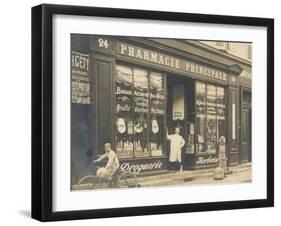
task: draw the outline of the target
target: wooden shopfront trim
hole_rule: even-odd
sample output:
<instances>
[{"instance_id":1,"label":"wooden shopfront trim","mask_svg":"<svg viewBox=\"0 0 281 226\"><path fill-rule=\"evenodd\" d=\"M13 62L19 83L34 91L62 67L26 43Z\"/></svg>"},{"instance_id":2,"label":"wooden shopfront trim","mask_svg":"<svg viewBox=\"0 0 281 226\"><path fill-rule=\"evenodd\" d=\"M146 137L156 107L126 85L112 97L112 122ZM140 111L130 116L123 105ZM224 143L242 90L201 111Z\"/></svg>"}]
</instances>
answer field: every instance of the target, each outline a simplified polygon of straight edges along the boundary
<instances>
[{"instance_id":1,"label":"wooden shopfront trim","mask_svg":"<svg viewBox=\"0 0 281 226\"><path fill-rule=\"evenodd\" d=\"M154 70L166 75L165 78L164 86L166 86L166 76L170 74L174 74L185 77L194 79L196 81L201 81L207 84L212 84L216 86L220 86L225 88L226 113L226 134L227 138L229 138L228 131L231 128L228 128L229 96L229 91L230 87L236 88L238 79L236 73L234 75L233 69L226 65L223 65L223 67L218 67L219 63L212 65L210 60L206 65L206 59L197 58L202 60L194 61L190 60L190 58L186 57L188 62L193 62L194 64L212 69L221 71L226 74L227 78L226 80L216 79L205 76L201 76L195 73L189 72L173 67L169 67L165 65L158 64L133 57L122 55L118 52L116 47L118 43L123 43L134 46L136 48L151 50L160 54L182 60L184 62L186 61L182 58L184 54L180 51L174 49L172 55L171 52L167 51L167 47L163 46L160 47L150 46L146 43L145 45L140 45L140 43L130 40L135 38L129 38L124 42L124 38L121 42L116 38L110 37L110 50L111 51L107 50L101 53L114 59L112 77L112 90L111 94L112 100L112 104L115 104L115 67L117 63L125 64L125 65L145 68L147 70ZM115 117L115 108L112 113L112 122L114 122ZM115 141L114 132L112 132L112 140L116 146ZM164 138L165 146L163 150L167 151L167 142ZM165 125L167 122L167 116L165 113ZM236 77L234 84L231 78ZM98 53L104 50L102 49L98 49ZM167 92L167 87L164 87L166 94ZM195 126L197 129L196 119L195 121ZM196 110L196 102L194 102L195 108ZM113 123L111 128L114 128L114 123ZM187 53L185 54L192 55L191 53ZM237 132L237 125L235 129ZM143 158L141 157L134 157L137 158ZM166 124L164 129L166 130ZM228 141L229 139L225 139Z\"/></svg>"},{"instance_id":2,"label":"wooden shopfront trim","mask_svg":"<svg viewBox=\"0 0 281 226\"><path fill-rule=\"evenodd\" d=\"M132 67L136 67L141 68L147 70L149 74L151 70L152 71L155 71L163 74L164 76L164 85L165 95L167 95L167 74L175 74L183 77L190 78L194 79L195 83L194 84L195 86L196 81L202 82L206 85L206 89L208 84L212 84L211 85L223 87L225 91L225 104L226 108L225 111L227 112L228 105L227 104L227 92L228 86L226 82L218 81L211 80L211 81L205 78L198 78L189 73L184 73L181 71L171 69L165 67L157 66L153 64L146 62L136 60L128 57L121 56L117 55L115 62L115 65L119 64L122 65ZM164 138L164 142L163 147L164 155L167 156L167 139ZM194 156L198 156L207 155L217 156L217 153L212 154L208 153L204 154L200 153L198 155L197 150L195 150ZM167 121L167 115L165 112L164 117L164 121L165 125L164 132L166 135ZM114 94L115 86L115 82L113 82L113 91L112 96L115 102L115 92ZM196 114L197 111L196 106L196 100L194 100L194 104L195 114ZM194 121L195 128L197 128L197 122L196 117L195 115ZM113 110L113 121L116 120L115 112ZM206 137L206 123L204 128L205 134L205 139ZM225 118L226 122L225 122L227 125L227 114L226 112ZM167 98L165 98L165 103L167 107ZM141 158L143 157L134 156L134 158ZM144 157L147 158L152 157L150 152L150 156ZM149 115L149 123L151 122L150 117ZM149 138L150 131L148 132L148 136ZM225 132L225 136L227 136L227 132ZM150 115L150 108L148 114ZM195 88L194 87L194 92L196 92ZM197 141L197 138L194 140ZM196 146L196 142L195 141L195 146ZM115 143L115 139L113 139L114 141ZM205 111L206 113L206 108Z\"/></svg>"},{"instance_id":3,"label":"wooden shopfront trim","mask_svg":"<svg viewBox=\"0 0 281 226\"><path fill-rule=\"evenodd\" d=\"M216 80L204 77L200 77L194 73L186 72L172 68L164 66L158 65L148 62L146 62L129 57L125 56L116 55L116 59L117 61L121 61L126 63L133 64L137 66L140 66L164 72L167 74L174 74L198 80L207 81L211 83L218 84L218 85L227 86L228 84L228 79L225 81Z\"/></svg>"},{"instance_id":4,"label":"wooden shopfront trim","mask_svg":"<svg viewBox=\"0 0 281 226\"><path fill-rule=\"evenodd\" d=\"M215 79L211 79L205 76L200 76L196 74L190 72L186 72L182 70L179 70L175 68L157 64L146 61L140 60L132 57L121 55L115 52L116 60L125 64L134 65L137 67L142 67L146 68L160 71L161 73L165 72L167 74L175 74L184 77L194 79L195 82L198 81L202 82L207 85L210 84L217 86L223 87L225 91L225 107L226 105L225 112L226 110L225 117L225 137L228 142L228 132L229 134L227 123L228 125L228 92L230 75L229 71L225 72L227 75L227 81ZM196 145L197 143L197 136L195 139L195 150L194 157L196 158L202 156L213 156L217 157L217 151L214 153L197 153ZM209 168L214 167L218 164L209 164L197 166L195 162L194 168ZM195 128L197 128L197 121L195 116L194 121ZM196 64L205 66L205 63L197 62ZM195 114L196 112L196 99L194 103ZM206 139L206 128L204 129ZM167 145L165 150L167 153ZM164 92L167 92L166 87ZM166 144L168 142L164 139ZM165 113L165 119L167 116ZM197 129L195 133L197 135ZM228 145L226 143L226 148ZM166 81L165 84L166 86ZM196 93L195 89L194 90Z\"/></svg>"},{"instance_id":5,"label":"wooden shopfront trim","mask_svg":"<svg viewBox=\"0 0 281 226\"><path fill-rule=\"evenodd\" d=\"M172 40L168 38L146 38L146 39L135 37L128 37L126 43L134 45L145 48L148 48L154 51L159 51L167 54L171 56L178 57L183 59L187 59L193 62L200 62L204 65L207 65L216 69L224 71L229 71L229 66L231 61L224 62L224 58L217 58L215 53L205 49L205 54L195 55L193 53L196 51L203 49L198 46L194 46L191 41L187 41L180 39ZM124 40L117 38L120 42L124 42ZM176 41L176 44L172 43ZM211 57L205 57L209 55Z\"/></svg>"},{"instance_id":6,"label":"wooden shopfront trim","mask_svg":"<svg viewBox=\"0 0 281 226\"><path fill-rule=\"evenodd\" d=\"M179 74L190 74L194 77L201 78L199 77L209 80L219 81L227 83L228 81L228 75L227 71L220 69L213 65L206 64L199 61L192 61L187 58L183 58L178 55L171 55L164 52L152 50L149 48L145 48L134 45L124 42L116 42L116 47L115 52L116 56L125 57L131 61L144 62L151 66L155 65L163 70L170 70L174 73Z\"/></svg>"}]
</instances>

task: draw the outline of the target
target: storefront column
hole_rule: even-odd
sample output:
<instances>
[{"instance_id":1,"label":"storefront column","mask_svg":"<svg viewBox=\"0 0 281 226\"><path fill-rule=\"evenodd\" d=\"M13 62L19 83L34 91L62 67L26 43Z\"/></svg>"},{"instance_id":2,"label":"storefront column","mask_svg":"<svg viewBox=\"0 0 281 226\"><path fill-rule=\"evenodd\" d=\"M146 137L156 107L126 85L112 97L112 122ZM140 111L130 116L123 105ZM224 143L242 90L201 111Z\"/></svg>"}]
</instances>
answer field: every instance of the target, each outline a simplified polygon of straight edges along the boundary
<instances>
[{"instance_id":1,"label":"storefront column","mask_svg":"<svg viewBox=\"0 0 281 226\"><path fill-rule=\"evenodd\" d=\"M113 78L115 63L115 58L111 55L112 51L112 44L110 40L105 38L101 38L97 36L91 38L91 67L93 71L93 78L95 82L92 89L92 97L96 96L95 100L96 102L92 106L93 111L92 112L95 118L94 121L97 123L92 123L95 134L94 132L96 142L93 145L93 155L96 157L104 152L104 144L107 142L111 143L114 147L112 136L113 136L112 131L114 127L112 108L114 99L112 98L113 86Z\"/></svg>"},{"instance_id":2,"label":"storefront column","mask_svg":"<svg viewBox=\"0 0 281 226\"><path fill-rule=\"evenodd\" d=\"M228 148L227 152L228 160L228 165L233 166L233 165L237 165L239 162L239 147L238 149L239 139L238 135L239 133L239 129L238 127L240 118L239 117L238 111L239 107L239 98L238 87L233 85L236 84L236 77L232 76L230 76L230 80L232 80L232 84L229 86L228 93L228 132Z\"/></svg>"}]
</instances>

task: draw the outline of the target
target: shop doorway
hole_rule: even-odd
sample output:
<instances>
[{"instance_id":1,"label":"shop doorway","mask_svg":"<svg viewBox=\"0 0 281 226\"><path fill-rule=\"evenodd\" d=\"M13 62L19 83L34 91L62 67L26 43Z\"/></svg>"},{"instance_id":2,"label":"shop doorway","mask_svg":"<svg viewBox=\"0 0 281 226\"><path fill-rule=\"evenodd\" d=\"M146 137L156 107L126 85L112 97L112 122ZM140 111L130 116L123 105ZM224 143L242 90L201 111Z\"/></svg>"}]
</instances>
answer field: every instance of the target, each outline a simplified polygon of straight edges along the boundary
<instances>
[{"instance_id":1,"label":"shop doorway","mask_svg":"<svg viewBox=\"0 0 281 226\"><path fill-rule=\"evenodd\" d=\"M195 86L194 80L188 77L185 77L172 74L167 75L167 130L168 134L174 134L176 128L180 128L180 134L183 138L185 140L185 144L182 149L182 163L184 169L191 169L194 165L194 154L195 150L194 137L195 137L194 133L195 128L194 124L195 106L194 108L195 98ZM167 153L169 157L170 154L170 143L168 142L167 149Z\"/></svg>"},{"instance_id":2,"label":"shop doorway","mask_svg":"<svg viewBox=\"0 0 281 226\"><path fill-rule=\"evenodd\" d=\"M202 81L195 81L194 79L181 76L171 75L167 77L167 122L169 134L174 132L175 128L179 127L181 132L180 133L185 141L185 146L182 148L183 158L184 169L191 169L208 168L217 166L219 146L219 139L225 142L226 147L226 102L225 87ZM168 144L168 154L170 152Z\"/></svg>"},{"instance_id":3,"label":"shop doorway","mask_svg":"<svg viewBox=\"0 0 281 226\"><path fill-rule=\"evenodd\" d=\"M251 129L252 125L251 120L252 120L251 107L251 93L247 91L243 90L242 91L242 101L241 120L241 153L240 160L241 158L241 163L250 162L252 157L251 144Z\"/></svg>"}]
</instances>

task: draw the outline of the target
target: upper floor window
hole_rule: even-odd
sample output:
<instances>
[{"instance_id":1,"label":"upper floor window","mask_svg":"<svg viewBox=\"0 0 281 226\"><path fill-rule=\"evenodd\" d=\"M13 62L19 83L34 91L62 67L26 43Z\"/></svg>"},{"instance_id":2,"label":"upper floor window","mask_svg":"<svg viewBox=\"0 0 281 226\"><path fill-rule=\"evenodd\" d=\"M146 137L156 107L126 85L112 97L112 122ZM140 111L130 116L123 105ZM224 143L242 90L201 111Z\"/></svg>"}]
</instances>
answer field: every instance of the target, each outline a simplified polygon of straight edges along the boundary
<instances>
[{"instance_id":1,"label":"upper floor window","mask_svg":"<svg viewBox=\"0 0 281 226\"><path fill-rule=\"evenodd\" d=\"M250 43L248 46L248 59L252 59L252 46Z\"/></svg>"},{"instance_id":2,"label":"upper floor window","mask_svg":"<svg viewBox=\"0 0 281 226\"><path fill-rule=\"evenodd\" d=\"M224 42L220 42L222 41L218 42L215 42L216 47L224 47L224 45L225 47Z\"/></svg>"}]
</instances>

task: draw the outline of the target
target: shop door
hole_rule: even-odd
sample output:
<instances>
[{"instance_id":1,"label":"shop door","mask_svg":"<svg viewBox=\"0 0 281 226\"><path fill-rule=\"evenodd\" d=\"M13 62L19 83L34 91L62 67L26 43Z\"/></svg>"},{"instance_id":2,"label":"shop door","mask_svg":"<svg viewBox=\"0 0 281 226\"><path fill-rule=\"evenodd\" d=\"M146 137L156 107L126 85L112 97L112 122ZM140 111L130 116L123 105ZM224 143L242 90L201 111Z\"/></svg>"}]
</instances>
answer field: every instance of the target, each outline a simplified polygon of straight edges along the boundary
<instances>
[{"instance_id":1,"label":"shop door","mask_svg":"<svg viewBox=\"0 0 281 226\"><path fill-rule=\"evenodd\" d=\"M251 160L251 109L247 108L245 108L242 110L241 121L241 162L250 162Z\"/></svg>"}]
</instances>

